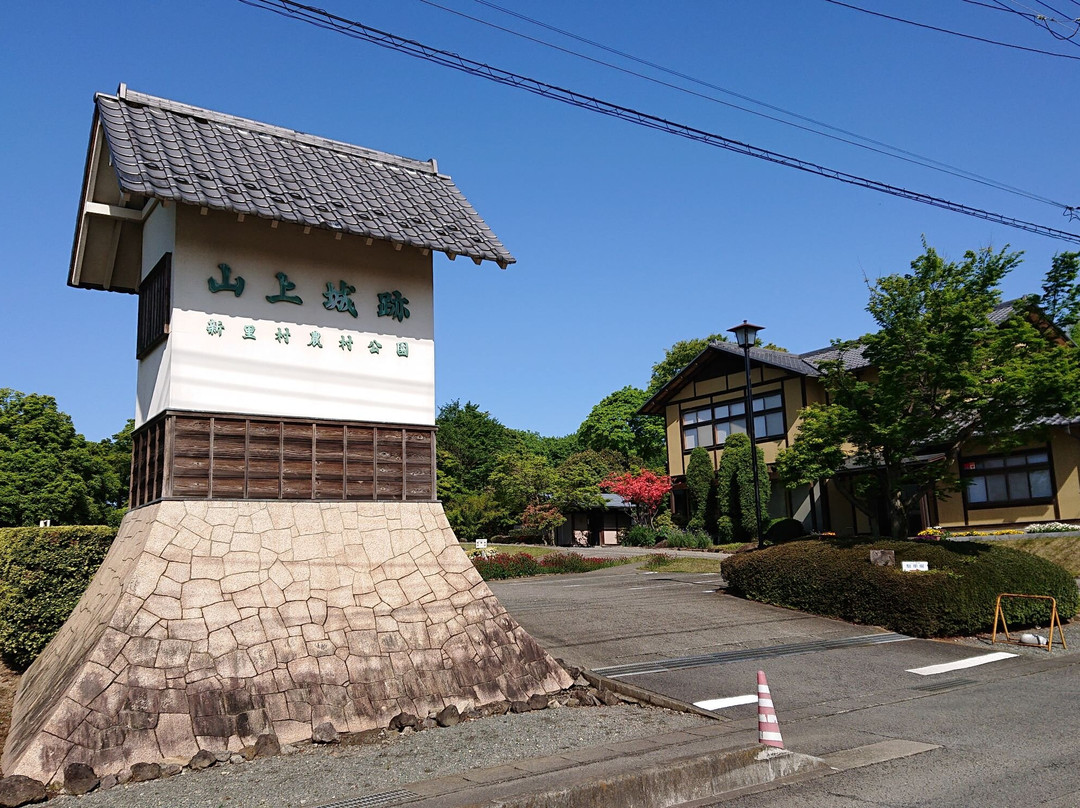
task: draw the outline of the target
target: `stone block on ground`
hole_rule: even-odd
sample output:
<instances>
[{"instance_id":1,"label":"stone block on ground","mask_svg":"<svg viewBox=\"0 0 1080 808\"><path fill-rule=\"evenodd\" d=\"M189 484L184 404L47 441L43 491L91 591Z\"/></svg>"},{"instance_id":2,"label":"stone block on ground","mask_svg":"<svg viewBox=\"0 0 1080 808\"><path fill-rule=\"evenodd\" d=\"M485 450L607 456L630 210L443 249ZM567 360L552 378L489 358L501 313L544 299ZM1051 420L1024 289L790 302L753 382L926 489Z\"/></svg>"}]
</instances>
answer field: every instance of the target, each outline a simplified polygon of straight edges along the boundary
<instances>
[{"instance_id":1,"label":"stone block on ground","mask_svg":"<svg viewBox=\"0 0 1080 808\"><path fill-rule=\"evenodd\" d=\"M312 732L312 742L319 744L339 743L339 733L331 722L323 722L315 727Z\"/></svg>"},{"instance_id":2,"label":"stone block on ground","mask_svg":"<svg viewBox=\"0 0 1080 808\"><path fill-rule=\"evenodd\" d=\"M92 767L84 763L75 762L65 766L63 774L64 791L68 794L78 796L88 793L99 786L100 781Z\"/></svg>"},{"instance_id":3,"label":"stone block on ground","mask_svg":"<svg viewBox=\"0 0 1080 808\"><path fill-rule=\"evenodd\" d=\"M131 765L131 773L130 782L139 783L159 779L162 773L162 768L158 763L150 762L142 762Z\"/></svg>"},{"instance_id":4,"label":"stone block on ground","mask_svg":"<svg viewBox=\"0 0 1080 808\"><path fill-rule=\"evenodd\" d=\"M48 797L45 786L42 782L25 776L16 774L0 778L0 808L17 808L24 805L42 802Z\"/></svg>"},{"instance_id":5,"label":"stone block on ground","mask_svg":"<svg viewBox=\"0 0 1080 808\"><path fill-rule=\"evenodd\" d=\"M214 765L217 761L216 756L207 750L199 750L191 759L188 766L193 770L200 770L208 768Z\"/></svg>"},{"instance_id":6,"label":"stone block on ground","mask_svg":"<svg viewBox=\"0 0 1080 808\"><path fill-rule=\"evenodd\" d=\"M446 727L457 725L462 720L458 709L455 705L447 705L434 717L439 726Z\"/></svg>"}]
</instances>

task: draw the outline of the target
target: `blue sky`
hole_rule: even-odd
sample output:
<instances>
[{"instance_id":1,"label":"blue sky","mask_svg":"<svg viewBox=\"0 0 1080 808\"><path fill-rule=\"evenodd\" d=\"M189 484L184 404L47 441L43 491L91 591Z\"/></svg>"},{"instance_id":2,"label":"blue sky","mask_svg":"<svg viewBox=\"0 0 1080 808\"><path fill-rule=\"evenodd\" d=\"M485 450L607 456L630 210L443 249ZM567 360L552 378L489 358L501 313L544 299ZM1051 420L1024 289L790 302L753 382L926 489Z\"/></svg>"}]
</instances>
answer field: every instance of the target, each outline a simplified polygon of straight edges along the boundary
<instances>
[{"instance_id":1,"label":"blue sky","mask_svg":"<svg viewBox=\"0 0 1080 808\"><path fill-rule=\"evenodd\" d=\"M1052 255L1074 245L830 181L603 117L421 62L229 0L44 2L7 7L0 35L0 97L5 139L0 166L1 387L53 395L86 436L95 440L117 431L134 411L135 298L67 288L66 281L94 95L123 83L136 90L421 159L436 158L519 261L506 271L436 255L437 402L473 400L510 426L556 435L572 432L601 397L628 384L646 386L651 366L675 340L707 335L747 319L767 326L762 337L798 352L869 331L866 280L905 270L926 240L951 258L986 245L1024 250L1025 262L1004 284L1007 297L1037 291ZM500 1L502 5L713 84L1069 204L1080 205L1076 149L1080 62L1011 50L908 27L816 0L591 3ZM415 0L323 0L327 10L461 55L746 142L933 195L1080 233L1051 206L864 151L618 73L505 34ZM976 35L1080 56L1080 47L1055 39L1018 16L955 0L857 1L861 5ZM615 59L470 0L439 0L441 4L606 59ZM1054 0L1060 10L1080 16L1078 0Z\"/></svg>"}]
</instances>

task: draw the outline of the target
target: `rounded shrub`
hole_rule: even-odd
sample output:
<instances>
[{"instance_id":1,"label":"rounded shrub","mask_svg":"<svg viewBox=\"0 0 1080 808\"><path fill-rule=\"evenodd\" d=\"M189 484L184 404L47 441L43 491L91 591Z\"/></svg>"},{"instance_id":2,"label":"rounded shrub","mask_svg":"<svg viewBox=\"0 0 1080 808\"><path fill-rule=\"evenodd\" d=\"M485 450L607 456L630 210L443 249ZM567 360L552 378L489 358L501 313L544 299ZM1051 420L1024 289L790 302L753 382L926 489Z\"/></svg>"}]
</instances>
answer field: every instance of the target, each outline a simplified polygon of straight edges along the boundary
<instances>
[{"instance_id":1,"label":"rounded shrub","mask_svg":"<svg viewBox=\"0 0 1080 808\"><path fill-rule=\"evenodd\" d=\"M627 531L622 538L621 543L626 546L639 547L651 547L655 545L657 540L657 532L643 525L634 525Z\"/></svg>"},{"instance_id":2,"label":"rounded shrub","mask_svg":"<svg viewBox=\"0 0 1080 808\"><path fill-rule=\"evenodd\" d=\"M876 625L916 637L967 636L992 629L996 599L1002 592L1055 596L1062 621L1073 617L1080 606L1080 593L1073 578L1060 566L1022 551L996 544L973 542L938 544L887 541L865 542L810 540L777 545L764 550L734 555L724 560L721 568L731 593L755 600L867 625ZM1003 605L1010 628L1049 624L1050 606L1048 601L1010 600ZM887 549L895 551L896 567L880 567L869 562L871 549ZM899 564L905 560L928 561L929 572L902 572Z\"/></svg>"}]
</instances>

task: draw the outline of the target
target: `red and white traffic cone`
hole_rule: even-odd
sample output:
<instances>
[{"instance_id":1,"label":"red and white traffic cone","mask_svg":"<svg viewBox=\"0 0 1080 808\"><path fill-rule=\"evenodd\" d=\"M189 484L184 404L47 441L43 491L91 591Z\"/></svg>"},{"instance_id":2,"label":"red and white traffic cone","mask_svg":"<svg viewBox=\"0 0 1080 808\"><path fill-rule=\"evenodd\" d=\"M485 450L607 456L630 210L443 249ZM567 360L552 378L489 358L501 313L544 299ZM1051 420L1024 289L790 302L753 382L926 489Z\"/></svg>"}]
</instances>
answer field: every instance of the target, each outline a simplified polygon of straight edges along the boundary
<instances>
[{"instance_id":1,"label":"red and white traffic cone","mask_svg":"<svg viewBox=\"0 0 1080 808\"><path fill-rule=\"evenodd\" d=\"M764 671L758 671L757 678L758 702L758 726L759 744L784 750L784 743L780 732L769 686Z\"/></svg>"}]
</instances>

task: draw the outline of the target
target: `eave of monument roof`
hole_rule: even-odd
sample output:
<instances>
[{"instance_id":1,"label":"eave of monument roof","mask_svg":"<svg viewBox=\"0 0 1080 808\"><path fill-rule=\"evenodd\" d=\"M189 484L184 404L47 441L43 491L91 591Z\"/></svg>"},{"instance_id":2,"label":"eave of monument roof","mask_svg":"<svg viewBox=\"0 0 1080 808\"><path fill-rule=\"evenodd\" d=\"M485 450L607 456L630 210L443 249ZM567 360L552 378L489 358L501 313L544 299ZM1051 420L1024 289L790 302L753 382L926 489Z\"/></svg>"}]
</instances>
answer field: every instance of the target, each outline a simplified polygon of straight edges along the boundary
<instances>
[{"instance_id":1,"label":"eave of monument roof","mask_svg":"<svg viewBox=\"0 0 1080 808\"><path fill-rule=\"evenodd\" d=\"M98 94L95 99L108 150L121 189L124 193L304 225L472 258L477 262L488 259L504 267L515 260L449 178L439 173L434 161L422 162L131 91L122 86L116 96Z\"/></svg>"}]
</instances>

